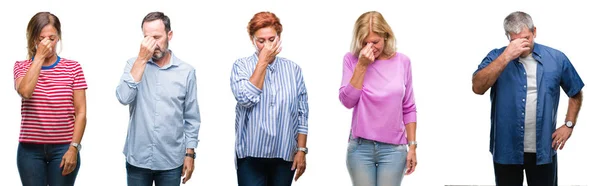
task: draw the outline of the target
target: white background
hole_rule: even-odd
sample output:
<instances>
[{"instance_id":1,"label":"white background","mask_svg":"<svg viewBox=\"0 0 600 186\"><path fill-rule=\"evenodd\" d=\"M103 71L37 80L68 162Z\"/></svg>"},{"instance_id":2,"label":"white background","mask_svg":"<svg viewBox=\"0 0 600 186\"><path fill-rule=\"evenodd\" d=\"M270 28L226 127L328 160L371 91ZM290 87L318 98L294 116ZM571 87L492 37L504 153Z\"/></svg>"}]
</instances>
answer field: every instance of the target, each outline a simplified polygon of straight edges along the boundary
<instances>
[{"instance_id":1,"label":"white background","mask_svg":"<svg viewBox=\"0 0 600 186\"><path fill-rule=\"evenodd\" d=\"M90 1L27 0L23 1L3 1L0 11L2 21L0 50L4 67L0 69L0 99L3 121L0 127L0 158L2 185L20 185L16 162L20 117L20 98L13 88L13 62L27 58L25 32L28 21L37 11L49 11L58 16L63 26L63 49L59 56L79 61L83 67L88 85L88 122L83 140L82 165L77 178L77 185L126 185L125 159L122 151L127 131L128 109L116 100L115 90L127 58L136 56L142 36L140 25L143 17L149 12L157 10L165 12L171 19L174 33L170 46L177 56L197 68L200 107L202 120L196 169L188 185L236 185L236 175L234 167L234 113L235 101L229 86L230 70L235 59L251 55L254 49L246 32L246 25L255 12L266 10L276 13L283 25L283 51L279 54L296 62L303 68L310 103L307 167L306 173L295 185L351 185L345 163L346 146L351 118L351 111L343 107L338 99L344 53L349 51L354 20L365 11L374 10L382 12L397 36L398 50L412 58L414 85L418 111L418 166L415 174L405 177L402 185L494 185L494 176L491 155L488 151L490 122L489 117L490 106L489 95L477 96L471 90L471 75L483 58L491 49L504 46L508 43L501 22L512 11L520 10L530 13L538 30L536 41L558 49L567 54L586 84L583 105L576 128L565 149L559 152L558 176L560 185L600 185L597 173L598 156L596 132L600 130L597 120L592 120L598 111L597 58L600 29L596 23L600 14L594 6L578 2L556 1L410 1L348 1L338 2L318 0L293 1L225 0L207 2L203 1ZM563 121L567 106L567 96L563 93L558 112L558 121Z\"/></svg>"}]
</instances>

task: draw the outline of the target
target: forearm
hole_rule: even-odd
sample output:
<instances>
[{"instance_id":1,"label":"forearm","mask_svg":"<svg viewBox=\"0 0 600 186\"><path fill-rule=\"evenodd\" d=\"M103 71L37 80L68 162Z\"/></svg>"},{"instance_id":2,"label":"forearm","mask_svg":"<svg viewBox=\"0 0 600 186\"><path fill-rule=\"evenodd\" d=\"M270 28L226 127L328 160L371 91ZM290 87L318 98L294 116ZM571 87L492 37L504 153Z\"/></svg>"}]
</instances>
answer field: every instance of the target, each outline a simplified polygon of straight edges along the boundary
<instances>
[{"instance_id":1,"label":"forearm","mask_svg":"<svg viewBox=\"0 0 600 186\"><path fill-rule=\"evenodd\" d=\"M306 148L304 147L306 147L307 139L307 134L298 134L297 143L298 141L298 147Z\"/></svg>"},{"instance_id":2,"label":"forearm","mask_svg":"<svg viewBox=\"0 0 600 186\"><path fill-rule=\"evenodd\" d=\"M569 99L567 113L566 117L566 121L572 121L574 125L575 124L581 107L583 98L582 91L581 91L574 96L570 98Z\"/></svg>"},{"instance_id":3,"label":"forearm","mask_svg":"<svg viewBox=\"0 0 600 186\"><path fill-rule=\"evenodd\" d=\"M472 88L474 93L479 94L483 94L493 85L507 65L510 60L508 60L501 54L498 58L493 61L486 67L481 70L474 75L472 81Z\"/></svg>"},{"instance_id":4,"label":"forearm","mask_svg":"<svg viewBox=\"0 0 600 186\"><path fill-rule=\"evenodd\" d=\"M42 59L35 59L31 64L27 72L23 78L19 83L17 86L17 91L22 97L27 99L31 98L32 95L35 89L36 84L37 84L43 61L38 61Z\"/></svg>"},{"instance_id":5,"label":"forearm","mask_svg":"<svg viewBox=\"0 0 600 186\"><path fill-rule=\"evenodd\" d=\"M406 123L405 128L407 136L407 140L410 142L411 141L416 141L416 122L412 122L407 124ZM416 145L410 145L410 147L409 147L411 151L416 149Z\"/></svg>"},{"instance_id":6,"label":"forearm","mask_svg":"<svg viewBox=\"0 0 600 186\"><path fill-rule=\"evenodd\" d=\"M263 86L265 78L266 73L266 69L268 65L264 63L258 62L255 69L253 73L249 79L250 83L251 83L256 87L261 90L263 89Z\"/></svg>"},{"instance_id":7,"label":"forearm","mask_svg":"<svg viewBox=\"0 0 600 186\"><path fill-rule=\"evenodd\" d=\"M143 76L144 71L146 66L147 61L145 61L142 59L138 58L134 63L130 71L131 74L133 78L134 82L140 82Z\"/></svg>"},{"instance_id":8,"label":"forearm","mask_svg":"<svg viewBox=\"0 0 600 186\"><path fill-rule=\"evenodd\" d=\"M354 88L361 90L363 86L364 78L366 74L367 68L367 66L362 66L364 65L357 64L357 65L354 70L350 83Z\"/></svg>"}]
</instances>

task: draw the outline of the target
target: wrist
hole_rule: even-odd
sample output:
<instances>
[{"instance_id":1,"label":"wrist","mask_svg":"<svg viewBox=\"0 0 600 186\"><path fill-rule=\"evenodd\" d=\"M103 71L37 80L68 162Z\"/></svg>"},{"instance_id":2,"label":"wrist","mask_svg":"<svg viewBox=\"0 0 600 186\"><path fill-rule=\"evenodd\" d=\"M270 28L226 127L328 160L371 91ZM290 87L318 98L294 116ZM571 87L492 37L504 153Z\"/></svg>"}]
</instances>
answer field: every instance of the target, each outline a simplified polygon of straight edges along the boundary
<instances>
[{"instance_id":1,"label":"wrist","mask_svg":"<svg viewBox=\"0 0 600 186\"><path fill-rule=\"evenodd\" d=\"M500 55L500 59L504 61L501 61L505 64L509 63L512 59L507 53L503 53Z\"/></svg>"},{"instance_id":2,"label":"wrist","mask_svg":"<svg viewBox=\"0 0 600 186\"><path fill-rule=\"evenodd\" d=\"M416 147L418 146L414 145L410 145L409 148L409 152L415 152L416 151Z\"/></svg>"}]
</instances>

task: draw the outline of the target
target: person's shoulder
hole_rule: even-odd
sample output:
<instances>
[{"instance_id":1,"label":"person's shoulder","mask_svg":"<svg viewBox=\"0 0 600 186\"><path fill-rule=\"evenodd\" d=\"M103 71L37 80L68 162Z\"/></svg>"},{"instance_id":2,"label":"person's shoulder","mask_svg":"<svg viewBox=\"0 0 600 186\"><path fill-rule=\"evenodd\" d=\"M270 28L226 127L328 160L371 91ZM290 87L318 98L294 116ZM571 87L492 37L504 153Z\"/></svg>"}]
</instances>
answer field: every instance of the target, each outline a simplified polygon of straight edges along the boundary
<instances>
[{"instance_id":1,"label":"person's shoulder","mask_svg":"<svg viewBox=\"0 0 600 186\"><path fill-rule=\"evenodd\" d=\"M258 60L256 56L254 55L249 55L251 56L241 57L236 59L234 63L235 64L239 65L244 64L250 63L254 61L257 61Z\"/></svg>"},{"instance_id":2,"label":"person's shoulder","mask_svg":"<svg viewBox=\"0 0 600 186\"><path fill-rule=\"evenodd\" d=\"M358 60L358 56L355 55L351 52L347 52L344 56L344 61L351 62L352 62L356 63Z\"/></svg>"},{"instance_id":3,"label":"person's shoulder","mask_svg":"<svg viewBox=\"0 0 600 186\"><path fill-rule=\"evenodd\" d=\"M63 63L70 66L73 65L80 65L80 63L76 60L71 59L69 58L65 58L61 57L59 63Z\"/></svg>"},{"instance_id":4,"label":"person's shoulder","mask_svg":"<svg viewBox=\"0 0 600 186\"><path fill-rule=\"evenodd\" d=\"M565 54L561 51L557 49L543 44L537 43L535 43L534 47L537 47L540 51L544 53L548 53L552 55L556 55L560 56Z\"/></svg>"},{"instance_id":5,"label":"person's shoulder","mask_svg":"<svg viewBox=\"0 0 600 186\"><path fill-rule=\"evenodd\" d=\"M292 60L288 58L284 57L277 56L277 62L284 66L287 66L295 70L302 70L301 66Z\"/></svg>"},{"instance_id":6,"label":"person's shoulder","mask_svg":"<svg viewBox=\"0 0 600 186\"><path fill-rule=\"evenodd\" d=\"M80 63L76 60L71 59L69 58L65 58L61 57L59 63L56 65L59 66L62 68L70 69L75 70L81 69L82 68Z\"/></svg>"},{"instance_id":7,"label":"person's shoulder","mask_svg":"<svg viewBox=\"0 0 600 186\"><path fill-rule=\"evenodd\" d=\"M392 56L392 60L393 59L399 60L405 62L410 62L410 58L405 54L400 52L395 52L394 56Z\"/></svg>"},{"instance_id":8,"label":"person's shoulder","mask_svg":"<svg viewBox=\"0 0 600 186\"><path fill-rule=\"evenodd\" d=\"M17 60L15 63L15 65L19 65L28 64L32 62L32 60L30 59L26 59L28 60Z\"/></svg>"}]
</instances>

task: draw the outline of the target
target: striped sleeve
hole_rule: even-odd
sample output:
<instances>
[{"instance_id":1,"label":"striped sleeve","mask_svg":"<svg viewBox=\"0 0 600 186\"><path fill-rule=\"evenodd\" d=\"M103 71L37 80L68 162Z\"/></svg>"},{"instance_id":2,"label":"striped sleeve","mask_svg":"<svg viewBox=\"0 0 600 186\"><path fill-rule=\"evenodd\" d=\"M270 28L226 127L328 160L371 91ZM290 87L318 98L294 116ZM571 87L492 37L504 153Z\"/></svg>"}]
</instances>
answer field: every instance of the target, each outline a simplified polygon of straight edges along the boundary
<instances>
[{"instance_id":1,"label":"striped sleeve","mask_svg":"<svg viewBox=\"0 0 600 186\"><path fill-rule=\"evenodd\" d=\"M24 77L26 73L26 70L23 69L23 62L17 61L16 63L15 61L14 70L13 68L14 76L14 80L15 80L21 77Z\"/></svg>"},{"instance_id":2,"label":"striped sleeve","mask_svg":"<svg viewBox=\"0 0 600 186\"><path fill-rule=\"evenodd\" d=\"M87 89L87 85L86 81L82 68L80 64L76 62L73 69L74 73L73 89L75 90L82 89Z\"/></svg>"}]
</instances>

